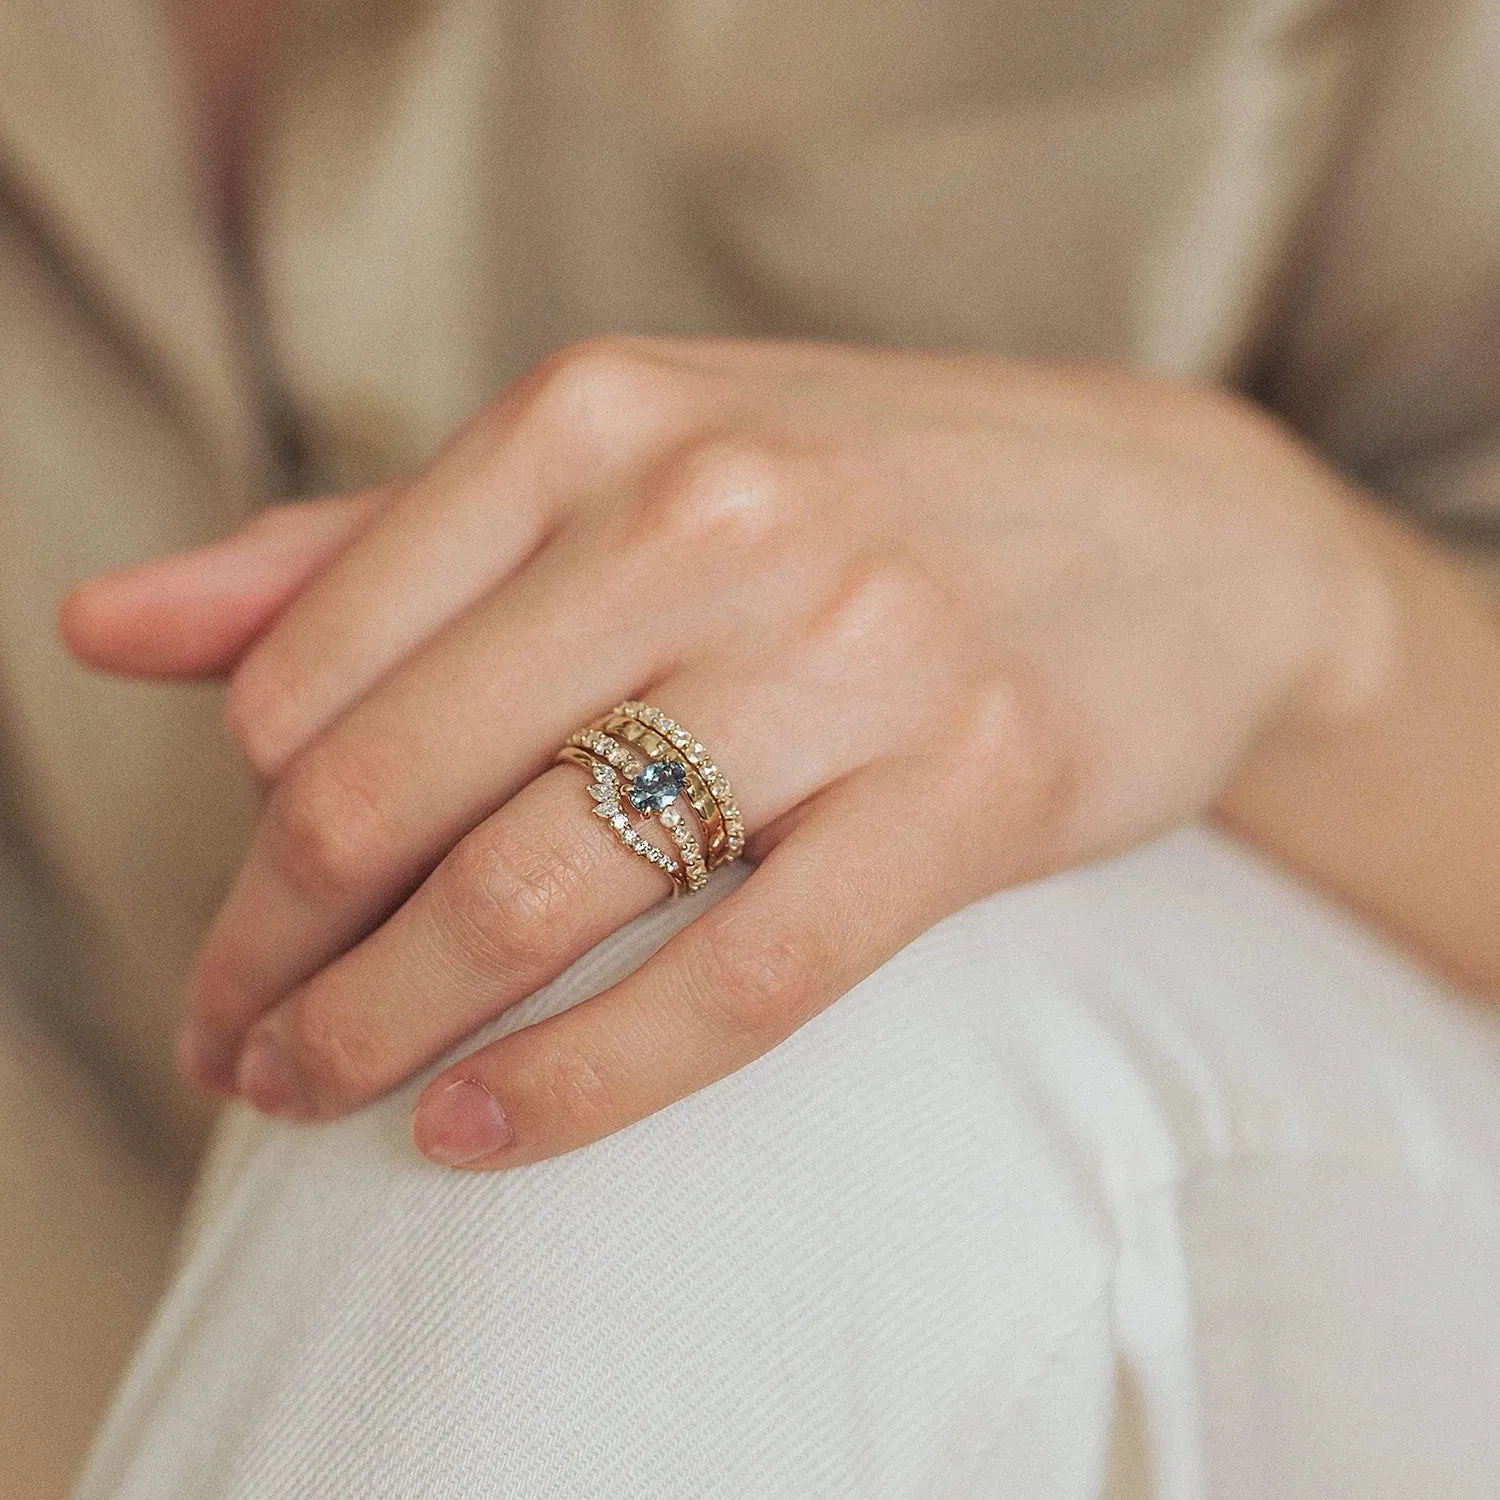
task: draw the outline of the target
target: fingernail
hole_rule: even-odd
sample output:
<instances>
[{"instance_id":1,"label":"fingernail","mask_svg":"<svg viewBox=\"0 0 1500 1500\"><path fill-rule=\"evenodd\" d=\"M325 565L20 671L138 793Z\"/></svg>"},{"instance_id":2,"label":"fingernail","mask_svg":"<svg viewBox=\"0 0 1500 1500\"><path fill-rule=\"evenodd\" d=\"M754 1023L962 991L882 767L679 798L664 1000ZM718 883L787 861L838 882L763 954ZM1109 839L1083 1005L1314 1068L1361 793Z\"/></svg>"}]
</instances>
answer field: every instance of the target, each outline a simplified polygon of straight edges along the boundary
<instances>
[{"instance_id":1,"label":"fingernail","mask_svg":"<svg viewBox=\"0 0 1500 1500\"><path fill-rule=\"evenodd\" d=\"M226 1096L235 1093L235 1074L233 1049L226 1041L195 1018L190 1017L181 1028L176 1043L175 1058L178 1071L186 1081L203 1091Z\"/></svg>"},{"instance_id":2,"label":"fingernail","mask_svg":"<svg viewBox=\"0 0 1500 1500\"><path fill-rule=\"evenodd\" d=\"M481 1083L471 1079L459 1079L435 1095L426 1096L419 1102L414 1115L413 1132L418 1149L431 1160L443 1165L458 1166L470 1163L499 1151L511 1143L513 1134L509 1121L496 1099Z\"/></svg>"},{"instance_id":3,"label":"fingernail","mask_svg":"<svg viewBox=\"0 0 1500 1500\"><path fill-rule=\"evenodd\" d=\"M306 1118L313 1113L311 1103L295 1070L282 1048L271 1036L264 1034L250 1038L241 1057L235 1080L236 1091L265 1114L284 1118Z\"/></svg>"}]
</instances>

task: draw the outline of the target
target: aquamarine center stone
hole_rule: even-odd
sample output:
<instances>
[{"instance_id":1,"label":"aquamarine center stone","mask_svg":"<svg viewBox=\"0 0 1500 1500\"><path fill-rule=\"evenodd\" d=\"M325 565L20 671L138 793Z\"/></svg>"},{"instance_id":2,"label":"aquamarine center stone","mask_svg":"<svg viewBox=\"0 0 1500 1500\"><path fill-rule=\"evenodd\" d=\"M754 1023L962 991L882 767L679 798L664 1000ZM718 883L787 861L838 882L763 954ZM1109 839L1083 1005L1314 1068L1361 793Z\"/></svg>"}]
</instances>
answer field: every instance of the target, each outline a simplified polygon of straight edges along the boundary
<instances>
[{"instance_id":1,"label":"aquamarine center stone","mask_svg":"<svg viewBox=\"0 0 1500 1500\"><path fill-rule=\"evenodd\" d=\"M632 780L628 799L635 808L644 813L660 812L677 800L685 787L686 771L682 764L674 760L663 760L651 763Z\"/></svg>"}]
</instances>

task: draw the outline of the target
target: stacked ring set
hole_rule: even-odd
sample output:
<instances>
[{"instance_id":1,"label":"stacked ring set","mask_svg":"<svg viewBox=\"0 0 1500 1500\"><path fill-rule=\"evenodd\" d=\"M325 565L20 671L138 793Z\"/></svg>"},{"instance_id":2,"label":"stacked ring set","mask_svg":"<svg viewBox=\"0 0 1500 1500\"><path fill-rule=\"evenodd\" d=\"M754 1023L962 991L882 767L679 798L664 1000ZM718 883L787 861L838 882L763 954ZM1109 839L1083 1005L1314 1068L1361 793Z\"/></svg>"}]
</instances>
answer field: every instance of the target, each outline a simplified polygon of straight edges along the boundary
<instances>
[{"instance_id":1,"label":"stacked ring set","mask_svg":"<svg viewBox=\"0 0 1500 1500\"><path fill-rule=\"evenodd\" d=\"M746 828L727 781L698 740L665 714L645 703L629 700L570 737L556 759L580 765L592 775L588 791L594 803L593 812L609 825L623 846L672 878L674 894L702 889L712 871L743 852ZM670 853L640 831L654 818L665 829L676 852Z\"/></svg>"}]
</instances>

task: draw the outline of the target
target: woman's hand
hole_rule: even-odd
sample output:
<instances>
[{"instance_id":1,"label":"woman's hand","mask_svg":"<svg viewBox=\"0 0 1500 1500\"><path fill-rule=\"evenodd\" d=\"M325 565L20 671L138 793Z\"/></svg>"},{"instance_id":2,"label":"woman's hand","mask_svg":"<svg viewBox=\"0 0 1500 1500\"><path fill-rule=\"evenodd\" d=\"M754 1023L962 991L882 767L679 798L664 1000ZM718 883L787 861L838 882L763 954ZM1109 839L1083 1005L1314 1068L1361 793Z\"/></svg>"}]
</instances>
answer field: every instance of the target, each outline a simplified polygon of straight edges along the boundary
<instances>
[{"instance_id":1,"label":"woman's hand","mask_svg":"<svg viewBox=\"0 0 1500 1500\"><path fill-rule=\"evenodd\" d=\"M489 1169L545 1158L612 1132L747 1063L835 999L928 926L979 896L1134 844L1207 809L1253 743L1317 732L1382 687L1385 586L1360 539L1355 497L1268 420L1232 398L1107 369L1061 371L943 357L810 346L608 340L565 351L496 400L407 487L276 512L226 544L90 586L72 599L63 623L78 654L114 669L185 675L230 668L229 724L270 793L252 850L196 964L182 1058L192 1077L288 1117L334 1117L401 1082L669 892L668 878L622 848L591 812L582 771L549 763L566 736L622 698L647 698L699 735L736 787L759 869L632 976L584 1004L496 1041L443 1072L418 1100L415 1139L437 1161Z\"/></svg>"}]
</instances>

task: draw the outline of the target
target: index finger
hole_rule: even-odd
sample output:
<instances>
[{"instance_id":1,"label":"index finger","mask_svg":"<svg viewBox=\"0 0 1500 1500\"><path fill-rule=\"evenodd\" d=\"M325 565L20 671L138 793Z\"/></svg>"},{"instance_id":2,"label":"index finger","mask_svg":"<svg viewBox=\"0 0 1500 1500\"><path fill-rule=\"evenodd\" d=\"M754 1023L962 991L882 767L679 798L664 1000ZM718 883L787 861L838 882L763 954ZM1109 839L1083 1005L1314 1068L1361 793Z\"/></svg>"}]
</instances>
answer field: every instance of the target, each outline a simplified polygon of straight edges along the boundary
<instances>
[{"instance_id":1,"label":"index finger","mask_svg":"<svg viewBox=\"0 0 1500 1500\"><path fill-rule=\"evenodd\" d=\"M107 672L145 678L202 678L224 675L320 570L342 552L396 492L392 487L271 507L228 537L191 550L102 574L77 586L61 603L57 627L71 653L85 664Z\"/></svg>"}]
</instances>

